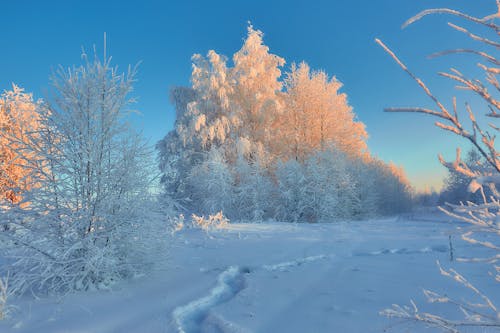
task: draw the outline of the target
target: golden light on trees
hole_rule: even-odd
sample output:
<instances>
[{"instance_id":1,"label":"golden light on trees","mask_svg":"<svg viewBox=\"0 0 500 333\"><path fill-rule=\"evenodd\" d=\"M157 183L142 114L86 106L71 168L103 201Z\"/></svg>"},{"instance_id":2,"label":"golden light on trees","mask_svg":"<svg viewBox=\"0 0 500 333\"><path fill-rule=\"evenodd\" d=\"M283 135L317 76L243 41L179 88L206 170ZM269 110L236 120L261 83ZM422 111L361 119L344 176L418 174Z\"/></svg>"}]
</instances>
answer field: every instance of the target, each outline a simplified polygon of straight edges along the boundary
<instances>
[{"instance_id":1,"label":"golden light on trees","mask_svg":"<svg viewBox=\"0 0 500 333\"><path fill-rule=\"evenodd\" d=\"M321 221L392 213L406 210L410 205L412 189L402 171L370 155L366 142L368 135L365 126L357 117L348 101L347 94L342 91L342 82L322 71L312 70L305 62L285 68L285 59L272 53L263 41L263 33L250 25L242 47L230 58L210 50L205 57L196 53L192 58L191 87L175 87L170 94L176 109L175 127L158 145L164 189L176 199L187 202L193 210L211 214L222 210L231 219L259 220L268 217L280 220L303 221Z\"/></svg>"},{"instance_id":2,"label":"golden light on trees","mask_svg":"<svg viewBox=\"0 0 500 333\"><path fill-rule=\"evenodd\" d=\"M5 199L13 203L19 202L23 192L32 188L33 184L30 163L35 161L36 157L31 153L26 152L23 148L27 141L31 140L36 136L36 132L40 125L40 117L37 111L38 103L34 102L31 94L25 93L23 89L13 84L12 90L3 92L0 96L0 200Z\"/></svg>"},{"instance_id":3,"label":"golden light on trees","mask_svg":"<svg viewBox=\"0 0 500 333\"><path fill-rule=\"evenodd\" d=\"M338 91L343 85L334 77L330 79L324 71L311 71L309 66L304 62L298 65L293 64L291 70L286 76L285 81L286 91L284 95L286 106L284 114L279 119L278 130L283 149L288 150L283 156L302 160L313 152L325 148L330 144L334 144L336 148L349 155L355 157L363 156L367 151L366 140L368 136L363 123L357 120L355 115L347 101L347 95Z\"/></svg>"}]
</instances>

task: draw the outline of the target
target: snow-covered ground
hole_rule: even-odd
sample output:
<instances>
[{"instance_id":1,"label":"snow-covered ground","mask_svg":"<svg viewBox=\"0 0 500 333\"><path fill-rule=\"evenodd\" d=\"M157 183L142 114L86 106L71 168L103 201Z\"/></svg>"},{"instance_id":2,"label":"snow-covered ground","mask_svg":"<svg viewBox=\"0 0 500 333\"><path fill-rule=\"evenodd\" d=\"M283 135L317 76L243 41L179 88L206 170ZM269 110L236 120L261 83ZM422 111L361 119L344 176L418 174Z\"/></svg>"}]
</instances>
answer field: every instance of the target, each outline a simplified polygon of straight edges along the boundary
<instances>
[{"instance_id":1,"label":"snow-covered ground","mask_svg":"<svg viewBox=\"0 0 500 333\"><path fill-rule=\"evenodd\" d=\"M436 263L438 259L444 267L454 267L469 278L495 299L498 287L487 274L486 267L474 264L450 262L449 239L451 234L455 256L468 256L479 251L476 247L459 240L461 225L440 214L435 213L378 220L324 224L265 223L259 224L230 224L226 228L206 233L199 229L186 229L178 232L172 240L168 263L145 276L116 286L113 291L72 294L62 299L50 298L35 300L29 297L14 302L17 307L10 320L0 321L0 332L186 332L381 332L390 328L394 331L430 332L425 327L382 317L378 312L394 303L408 304L411 297L423 310L453 316L460 316L452 307L426 303L420 289L425 288L468 299L470 293L458 284L440 275Z\"/></svg>"}]
</instances>

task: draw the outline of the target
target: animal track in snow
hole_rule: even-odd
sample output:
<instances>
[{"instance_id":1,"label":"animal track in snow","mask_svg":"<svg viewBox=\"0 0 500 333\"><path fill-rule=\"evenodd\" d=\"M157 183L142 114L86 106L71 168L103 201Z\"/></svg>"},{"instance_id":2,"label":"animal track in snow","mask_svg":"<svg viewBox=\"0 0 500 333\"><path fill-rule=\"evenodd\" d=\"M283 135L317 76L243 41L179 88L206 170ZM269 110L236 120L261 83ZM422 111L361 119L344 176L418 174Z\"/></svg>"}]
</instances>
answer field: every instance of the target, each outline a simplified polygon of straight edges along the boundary
<instances>
[{"instance_id":1,"label":"animal track in snow","mask_svg":"<svg viewBox=\"0 0 500 333\"><path fill-rule=\"evenodd\" d=\"M409 249L405 248L397 249L384 249L376 251L368 252L354 252L353 255L356 256L373 256L391 254L418 254L436 252L443 253L448 251L448 247L445 245L436 245L431 247L425 247L420 249L414 250Z\"/></svg>"},{"instance_id":2,"label":"animal track in snow","mask_svg":"<svg viewBox=\"0 0 500 333\"><path fill-rule=\"evenodd\" d=\"M311 256L297 259L292 261L284 262L276 264L270 265L264 265L261 267L265 270L270 271L283 271L287 269L288 268L299 266L303 264L312 262L331 257L331 255L326 255L322 254L322 255Z\"/></svg>"}]
</instances>

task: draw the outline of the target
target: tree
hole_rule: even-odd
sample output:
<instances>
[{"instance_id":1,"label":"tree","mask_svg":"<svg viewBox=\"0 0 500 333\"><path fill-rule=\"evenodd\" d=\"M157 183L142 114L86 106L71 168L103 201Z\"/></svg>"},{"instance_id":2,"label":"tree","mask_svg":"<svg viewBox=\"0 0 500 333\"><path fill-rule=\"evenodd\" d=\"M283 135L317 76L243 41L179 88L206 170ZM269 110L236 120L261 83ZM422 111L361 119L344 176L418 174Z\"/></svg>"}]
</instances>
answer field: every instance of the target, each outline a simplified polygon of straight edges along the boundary
<instances>
[{"instance_id":1,"label":"tree","mask_svg":"<svg viewBox=\"0 0 500 333\"><path fill-rule=\"evenodd\" d=\"M383 191L378 185L382 183L380 170L376 165L384 165L383 163L375 164L375 159L355 158L350 161L348 169L355 179L352 190L357 201L353 205L352 216L359 218L366 218L384 214L382 207L383 203L382 199L387 198L388 193ZM389 212L390 215L395 212Z\"/></svg>"},{"instance_id":2,"label":"tree","mask_svg":"<svg viewBox=\"0 0 500 333\"><path fill-rule=\"evenodd\" d=\"M261 221L265 218L269 218L274 216L273 197L274 199L274 185L270 169L271 165L270 157L261 143L252 142L242 137L236 145L237 153L237 159L234 165L234 196L235 204L234 211L238 213L237 218L249 221Z\"/></svg>"},{"instance_id":3,"label":"tree","mask_svg":"<svg viewBox=\"0 0 500 333\"><path fill-rule=\"evenodd\" d=\"M228 82L228 72L225 58L213 51L209 51L206 59L198 54L192 56L192 87L176 87L171 90L170 97L176 109L177 114L174 131L169 132L156 146L159 151L160 169L163 174L162 179L166 192L179 202L189 205L191 193L188 193L187 180L190 176L192 169L201 163L209 156L208 152L213 149L219 149L222 145L231 146L228 142L234 142L232 135L235 127L240 123L235 114L229 111L229 95L232 89Z\"/></svg>"},{"instance_id":4,"label":"tree","mask_svg":"<svg viewBox=\"0 0 500 333\"><path fill-rule=\"evenodd\" d=\"M192 57L191 87L179 87L172 90L171 97L177 112L175 128L158 143L162 179L167 195L171 196L187 209L204 214L212 214L222 210L231 219L256 220L275 218L297 221L315 221L357 217L374 214L375 203L382 205L382 200L375 200L375 196L367 195L363 186L370 186L371 190L378 191L372 180L360 176L364 167L369 168L369 156L366 144L367 135L364 124L358 120L348 103L346 94L339 92L343 84L321 71L311 71L307 64L292 65L291 71L281 80L284 59L271 53L263 41L263 33L250 25L242 47L233 56L233 67L226 58L212 50L204 57L197 54ZM397 201L394 206L399 208L377 209L377 211L391 214L402 209L400 203L408 197L391 188ZM373 172L382 181L402 181L401 177L385 177L384 172ZM348 167L355 164L360 174L354 174ZM298 180L291 179L300 173L302 178ZM289 161L294 159L299 165Z\"/></svg>"},{"instance_id":5,"label":"tree","mask_svg":"<svg viewBox=\"0 0 500 333\"><path fill-rule=\"evenodd\" d=\"M41 126L39 116L36 111L41 103L40 101L34 101L31 94L25 93L23 89L13 84L12 90L8 91L4 91L0 98L0 194L3 199L7 199L11 203L18 203L22 198L22 193L31 189L35 184L31 174L32 162L37 156L30 152L21 149L28 139L39 140L35 134Z\"/></svg>"},{"instance_id":6,"label":"tree","mask_svg":"<svg viewBox=\"0 0 500 333\"><path fill-rule=\"evenodd\" d=\"M159 168L162 173L161 182L167 195L179 204L186 200L186 183L191 167L200 160L201 154L188 141L184 134L189 124L188 106L196 97L196 93L194 89L186 87L175 87L170 92L170 100L174 104L176 112L176 119L173 132L172 130L161 140L155 145L158 152Z\"/></svg>"},{"instance_id":7,"label":"tree","mask_svg":"<svg viewBox=\"0 0 500 333\"><path fill-rule=\"evenodd\" d=\"M233 208L233 178L232 171L226 161L223 152L213 147L206 160L192 168L188 178L191 196L191 200L198 203L196 204L202 212L208 214L214 214L220 211L227 212L226 215L232 217L231 213Z\"/></svg>"},{"instance_id":8,"label":"tree","mask_svg":"<svg viewBox=\"0 0 500 333\"><path fill-rule=\"evenodd\" d=\"M279 162L276 170L277 188L279 194L276 215L277 220L296 222L300 222L312 218L312 204L313 198L309 190L309 180L305 172L305 166L293 158L285 162Z\"/></svg>"},{"instance_id":9,"label":"tree","mask_svg":"<svg viewBox=\"0 0 500 333\"><path fill-rule=\"evenodd\" d=\"M383 203L380 204L381 212L385 215L389 213L401 213L409 210L412 200L412 195L413 191L411 188L410 183L405 174L404 169L391 162L387 164L383 163L378 166L380 174L378 179L383 181L376 185L379 192L384 194Z\"/></svg>"},{"instance_id":10,"label":"tree","mask_svg":"<svg viewBox=\"0 0 500 333\"><path fill-rule=\"evenodd\" d=\"M232 129L238 122L229 111L230 95L232 91L232 87L229 83L230 77L226 65L226 59L212 50L207 55L208 59L204 59L201 55L196 54L192 57L193 65L192 77L193 89L196 93L196 97L188 106L187 114L189 117L189 122L187 127L180 130L183 140L191 143L201 150L209 151L212 147L216 148L223 144L227 140Z\"/></svg>"},{"instance_id":11,"label":"tree","mask_svg":"<svg viewBox=\"0 0 500 333\"><path fill-rule=\"evenodd\" d=\"M52 78L55 96L52 106L39 105L36 110L42 125L22 146L24 161L31 163L35 179L40 185L26 193L22 200L30 202L29 209L19 208L1 212L0 223L9 226L9 231L1 234L18 246L8 251L14 258L11 282L17 290L32 290L42 292L65 292L76 289L105 288L115 281L131 275L142 266L133 261L154 237L147 233L147 209L151 212L150 195L152 174L148 162L151 158L150 152L140 136L127 125L126 119L128 104L133 101L129 98L137 69L129 68L128 74L122 74L110 65L110 59L101 60L96 57L90 61L84 53L84 65L67 69L61 68ZM36 161L28 161L28 156L37 156Z\"/></svg>"},{"instance_id":12,"label":"tree","mask_svg":"<svg viewBox=\"0 0 500 333\"><path fill-rule=\"evenodd\" d=\"M295 158L302 161L314 151L325 149L329 145L334 144L337 149L352 157L359 157L367 153L366 139L367 135L364 124L358 121L347 102L347 95L338 92L342 85L334 76L330 81L326 72L320 71L311 72L309 66L303 62L298 66L293 64L290 72L286 74L285 83L286 91L284 97L286 105L286 110L280 120L280 125L278 129L280 136L278 141L284 151L284 158Z\"/></svg>"},{"instance_id":13,"label":"tree","mask_svg":"<svg viewBox=\"0 0 500 333\"><path fill-rule=\"evenodd\" d=\"M500 154L495 146L495 135L500 129L490 122L486 130L469 104L465 104L465 110L468 114L471 125L469 130L459 119L456 100L453 98L452 109L448 108L436 97L422 80L415 76L397 56L381 40L375 40L421 88L434 104L435 108L388 108L387 112L417 112L437 118L436 126L465 139L474 147L490 166L490 168L479 168L462 160L459 148L454 162L447 162L440 156L441 163L446 167L469 178L469 190L473 192L479 191L482 195L481 203L468 202L457 205L448 203L446 208L439 208L448 215L470 224L471 228L462 235L462 239L470 243L481 246L492 252L491 256L487 258L462 259L463 261L488 263L492 265L491 274L496 282L500 281L500 269L497 263L500 258L500 248L497 244L500 237L500 226L498 222L500 215L500 195L496 188L496 184L500 183ZM489 110L485 115L494 121L500 117L500 102L498 95L500 88L498 77L500 73L500 62L488 49L498 50L500 44L497 39L500 28L495 22L500 18L500 1L496 0L497 12L481 19L452 9L431 9L423 11L407 21L404 26L411 24L430 14L447 14L459 17L490 32L493 39L471 32L464 27L449 23L451 27L477 42L483 47L468 49L463 48L440 52L433 56L441 56L454 53L474 55L479 59L479 68L483 70L485 76L483 80L471 79L455 69L439 74L459 84L459 88L470 91L482 99L485 109ZM426 290L425 294L430 302L439 303L450 303L456 305L466 317L462 320L455 320L433 314L421 312L413 301L411 307L395 305L392 309L385 310L383 314L393 317L415 320L451 332L456 332L465 327L477 327L483 330L500 328L500 312L494 303L496 295L486 295L464 276L452 268L446 270L438 263L441 274L457 281L474 293L479 301L467 302ZM485 195L484 188L489 188L492 194L489 198Z\"/></svg>"},{"instance_id":14,"label":"tree","mask_svg":"<svg viewBox=\"0 0 500 333\"><path fill-rule=\"evenodd\" d=\"M233 174L238 173L234 167L250 167L254 169L259 165L258 156L263 156L262 149L266 150L271 140L270 123L274 117L281 84L278 79L281 73L278 67L284 65L284 60L268 52L269 48L262 43L262 33L249 26L248 35L241 49L233 57L234 67L228 67L226 58L213 51L209 51L206 58L196 53L192 58L193 66L191 79L192 88L175 88L171 95L177 111L175 130L167 135L157 146L160 151L160 167L163 173L162 180L168 193L189 206L193 204L192 197L206 197L204 193L190 193L190 191L205 188L206 183L196 185L191 181L186 180L199 173L202 165L214 156L211 150L217 150L221 155ZM240 155L238 148L241 142L248 142L247 148L257 149ZM233 180L240 186L248 175L243 176L248 170L239 170L242 175ZM253 170L252 175L264 175L261 171ZM239 188L236 192L242 195L246 192Z\"/></svg>"},{"instance_id":15,"label":"tree","mask_svg":"<svg viewBox=\"0 0 500 333\"><path fill-rule=\"evenodd\" d=\"M461 202L465 202L470 201L476 203L481 203L482 199L481 191L477 191L475 194L467 190L471 180L469 176L465 175L451 167L452 168L447 168L448 174L445 179L444 186L439 199L439 203L443 204L447 202L455 204L459 204ZM478 150L470 149L466 155L465 162L470 168L476 172L492 172L491 168L490 166L488 171L488 165L477 151ZM484 188L484 195L490 197L491 193L488 188Z\"/></svg>"},{"instance_id":16,"label":"tree","mask_svg":"<svg viewBox=\"0 0 500 333\"><path fill-rule=\"evenodd\" d=\"M252 25L248 25L248 34L241 49L233 55L234 66L231 70L231 78L234 88L234 94L231 105L232 110L240 120L240 129L238 135L253 141L262 143L265 147L269 147L273 138L272 123L282 107L279 95L283 84L278 80L281 76L281 68L285 63L284 59L276 55L269 53L269 47L263 44L263 33L258 30L254 30Z\"/></svg>"},{"instance_id":17,"label":"tree","mask_svg":"<svg viewBox=\"0 0 500 333\"><path fill-rule=\"evenodd\" d=\"M306 161L306 166L310 179L308 183L313 200L312 210L316 221L329 222L327 221L349 219L353 217L352 212L357 200L354 194L354 186L355 180L352 174L348 170L348 160L343 153L337 150L333 146L328 149L319 150Z\"/></svg>"}]
</instances>

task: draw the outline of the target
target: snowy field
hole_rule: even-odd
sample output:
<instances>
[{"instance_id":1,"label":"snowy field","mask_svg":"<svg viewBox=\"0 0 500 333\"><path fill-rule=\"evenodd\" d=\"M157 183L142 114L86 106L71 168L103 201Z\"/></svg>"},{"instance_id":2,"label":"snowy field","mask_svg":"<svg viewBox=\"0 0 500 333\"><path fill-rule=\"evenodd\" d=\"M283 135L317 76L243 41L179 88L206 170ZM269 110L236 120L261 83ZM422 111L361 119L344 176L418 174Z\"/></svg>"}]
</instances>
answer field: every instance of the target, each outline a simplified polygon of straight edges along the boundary
<instances>
[{"instance_id":1,"label":"snowy field","mask_svg":"<svg viewBox=\"0 0 500 333\"><path fill-rule=\"evenodd\" d=\"M461 286L440 275L436 263L438 259L444 267L454 267L498 301L498 286L487 275L486 268L478 264L450 262L449 234L451 235L455 256L468 256L481 250L459 239L461 225L438 213L412 215L380 220L324 224L292 224L288 223L252 224L231 224L224 229L206 233L199 229L184 229L174 236L166 264L146 276L118 285L111 291L73 294L64 298L33 299L29 297L15 302L17 308L10 319L0 322L0 332L187 332L385 332L433 332L421 325L385 318L378 313L394 303L409 304L410 297L419 305L421 310L461 318L455 309L446 305L427 304L421 292L422 287L460 298L470 298L470 293Z\"/></svg>"}]
</instances>

